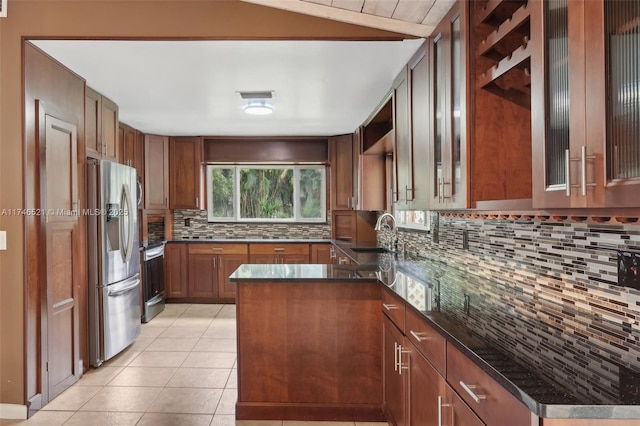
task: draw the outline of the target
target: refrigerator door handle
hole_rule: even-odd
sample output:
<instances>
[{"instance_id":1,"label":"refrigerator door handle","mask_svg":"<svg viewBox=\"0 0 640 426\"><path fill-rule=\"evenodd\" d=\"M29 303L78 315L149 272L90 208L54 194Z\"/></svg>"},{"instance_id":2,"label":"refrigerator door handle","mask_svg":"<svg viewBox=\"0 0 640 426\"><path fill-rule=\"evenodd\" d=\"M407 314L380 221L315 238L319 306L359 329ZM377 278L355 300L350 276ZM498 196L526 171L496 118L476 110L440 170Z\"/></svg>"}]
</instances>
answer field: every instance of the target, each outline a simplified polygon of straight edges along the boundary
<instances>
[{"instance_id":1,"label":"refrigerator door handle","mask_svg":"<svg viewBox=\"0 0 640 426\"><path fill-rule=\"evenodd\" d=\"M119 290L115 291L109 291L107 295L110 297L113 297L121 295L126 293L139 287L140 283L140 279L136 279L134 283L134 284L131 285Z\"/></svg>"},{"instance_id":2,"label":"refrigerator door handle","mask_svg":"<svg viewBox=\"0 0 640 426\"><path fill-rule=\"evenodd\" d=\"M123 229L125 225L125 220L120 221L121 225L121 232L122 238L124 241L126 236L126 243L121 246L122 255L125 262L129 262L132 253L134 240L134 229L133 216L127 220L126 219L127 229ZM136 209L132 207L132 203L129 185L125 183L123 186L123 202L126 206L120 214L132 215L136 213Z\"/></svg>"}]
</instances>

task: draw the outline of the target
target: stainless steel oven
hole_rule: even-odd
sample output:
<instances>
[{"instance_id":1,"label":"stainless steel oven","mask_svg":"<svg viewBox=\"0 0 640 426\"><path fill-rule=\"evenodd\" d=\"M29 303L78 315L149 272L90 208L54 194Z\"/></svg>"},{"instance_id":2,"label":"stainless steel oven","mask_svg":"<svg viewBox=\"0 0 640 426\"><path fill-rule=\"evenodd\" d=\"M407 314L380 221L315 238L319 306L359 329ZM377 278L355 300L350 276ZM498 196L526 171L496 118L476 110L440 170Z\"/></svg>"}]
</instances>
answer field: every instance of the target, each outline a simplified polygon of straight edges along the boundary
<instances>
[{"instance_id":1,"label":"stainless steel oven","mask_svg":"<svg viewBox=\"0 0 640 426\"><path fill-rule=\"evenodd\" d=\"M164 265L164 243L161 243L145 248L143 252L143 290L144 306L142 318L142 322L147 323L154 317L164 310L165 304L165 288Z\"/></svg>"}]
</instances>

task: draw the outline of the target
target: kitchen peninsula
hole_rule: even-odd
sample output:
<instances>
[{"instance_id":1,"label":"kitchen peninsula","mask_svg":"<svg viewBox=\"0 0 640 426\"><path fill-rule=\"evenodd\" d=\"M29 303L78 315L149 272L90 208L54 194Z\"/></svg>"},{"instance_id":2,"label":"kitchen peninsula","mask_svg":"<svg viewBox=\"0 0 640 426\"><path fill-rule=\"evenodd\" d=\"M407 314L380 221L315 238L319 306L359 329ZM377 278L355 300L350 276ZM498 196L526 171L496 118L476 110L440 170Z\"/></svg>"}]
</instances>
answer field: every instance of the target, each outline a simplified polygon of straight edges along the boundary
<instances>
[{"instance_id":1,"label":"kitchen peninsula","mask_svg":"<svg viewBox=\"0 0 640 426\"><path fill-rule=\"evenodd\" d=\"M429 424L434 420L467 419L460 424L516 425L629 426L640 420L640 397L635 372L594 355L603 349L588 346L579 336L597 330L613 333L621 326L576 307L559 306L521 288L513 288L457 267L456 260L432 258L399 259L393 254L355 253L342 243L340 249L351 257L355 265L242 265L229 278L237 284L238 385L237 419L387 420L397 424ZM554 312L571 310L575 322L571 325L554 322ZM578 349L559 353L556 346Z\"/></svg>"}]
</instances>

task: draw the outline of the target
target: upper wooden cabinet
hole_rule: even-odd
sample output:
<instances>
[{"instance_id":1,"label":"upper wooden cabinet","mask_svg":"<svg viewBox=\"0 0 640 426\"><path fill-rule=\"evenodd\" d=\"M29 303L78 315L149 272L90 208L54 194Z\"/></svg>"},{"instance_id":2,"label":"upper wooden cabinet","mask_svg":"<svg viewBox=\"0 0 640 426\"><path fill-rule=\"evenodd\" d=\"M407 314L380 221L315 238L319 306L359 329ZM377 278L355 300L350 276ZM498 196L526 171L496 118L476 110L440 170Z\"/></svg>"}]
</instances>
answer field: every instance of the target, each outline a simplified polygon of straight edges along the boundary
<instances>
[{"instance_id":1,"label":"upper wooden cabinet","mask_svg":"<svg viewBox=\"0 0 640 426\"><path fill-rule=\"evenodd\" d=\"M640 101L637 91L640 80L640 37L639 33L640 7L637 2L590 0L555 0L551 2L531 2L531 33L535 48L531 56L532 130L534 181L533 201L536 208L549 208L638 207L640 203L637 195L640 188Z\"/></svg>"},{"instance_id":2,"label":"upper wooden cabinet","mask_svg":"<svg viewBox=\"0 0 640 426\"><path fill-rule=\"evenodd\" d=\"M145 175L144 184L144 203L145 209L167 209L169 206L169 181L168 177L169 169L169 158L168 160L169 144L168 137L155 135L145 135L145 160L144 171Z\"/></svg>"},{"instance_id":3,"label":"upper wooden cabinet","mask_svg":"<svg viewBox=\"0 0 640 426\"><path fill-rule=\"evenodd\" d=\"M430 97L430 156L428 168L430 172L430 209L441 209L464 208L468 207L467 194L467 129L466 98L468 71L466 32L467 24L466 2L457 2L433 32L429 48L431 78Z\"/></svg>"},{"instance_id":4,"label":"upper wooden cabinet","mask_svg":"<svg viewBox=\"0 0 640 426\"><path fill-rule=\"evenodd\" d=\"M409 85L407 75L407 69L406 65L393 82L393 126L395 137L395 150L394 154L395 166L395 171L394 188L392 196L392 200L396 208L401 209L407 209L410 202L413 198L413 166L412 149L409 95Z\"/></svg>"},{"instance_id":5,"label":"upper wooden cabinet","mask_svg":"<svg viewBox=\"0 0 640 426\"><path fill-rule=\"evenodd\" d=\"M114 102L87 86L85 90L85 120L86 142L86 155L89 157L114 161L118 161L118 107Z\"/></svg>"},{"instance_id":6,"label":"upper wooden cabinet","mask_svg":"<svg viewBox=\"0 0 640 426\"><path fill-rule=\"evenodd\" d=\"M135 168L137 163L136 160L136 129L133 128L123 123L119 123L118 159L120 163Z\"/></svg>"},{"instance_id":7,"label":"upper wooden cabinet","mask_svg":"<svg viewBox=\"0 0 640 426\"><path fill-rule=\"evenodd\" d=\"M331 169L331 210L342 209L354 209L357 203L354 196L354 159L353 134L347 134L330 138L329 145L329 150Z\"/></svg>"},{"instance_id":8,"label":"upper wooden cabinet","mask_svg":"<svg viewBox=\"0 0 640 426\"><path fill-rule=\"evenodd\" d=\"M171 209L198 209L203 208L204 201L204 192L202 189L204 183L202 177L202 137L173 137L169 139L169 196Z\"/></svg>"}]
</instances>

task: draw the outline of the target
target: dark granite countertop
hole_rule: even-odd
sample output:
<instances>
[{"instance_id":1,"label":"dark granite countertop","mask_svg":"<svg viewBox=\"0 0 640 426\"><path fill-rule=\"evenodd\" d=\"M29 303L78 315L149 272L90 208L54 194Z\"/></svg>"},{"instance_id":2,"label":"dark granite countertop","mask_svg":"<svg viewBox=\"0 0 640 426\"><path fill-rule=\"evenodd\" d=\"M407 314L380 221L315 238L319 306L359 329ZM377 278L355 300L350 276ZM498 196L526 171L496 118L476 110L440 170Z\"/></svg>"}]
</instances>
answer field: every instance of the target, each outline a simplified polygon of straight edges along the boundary
<instances>
[{"instance_id":1,"label":"dark granite countertop","mask_svg":"<svg viewBox=\"0 0 640 426\"><path fill-rule=\"evenodd\" d=\"M293 282L323 279L356 283L375 279L397 294L450 342L538 416L548 418L640 419L640 366L637 358L629 364L638 367L634 370L603 355L607 348L590 347L580 335L594 329L614 333L621 325L609 323L602 318L576 308L571 313L575 319L574 328L563 328L539 313L550 313L550 319L554 311L572 309L541 298L517 288L457 269L453 259L402 259L394 253L353 252L350 248L368 245L334 242L341 250L355 261L357 265L243 265L230 277L233 281L274 279ZM558 348L570 348L565 353Z\"/></svg>"}]
</instances>

